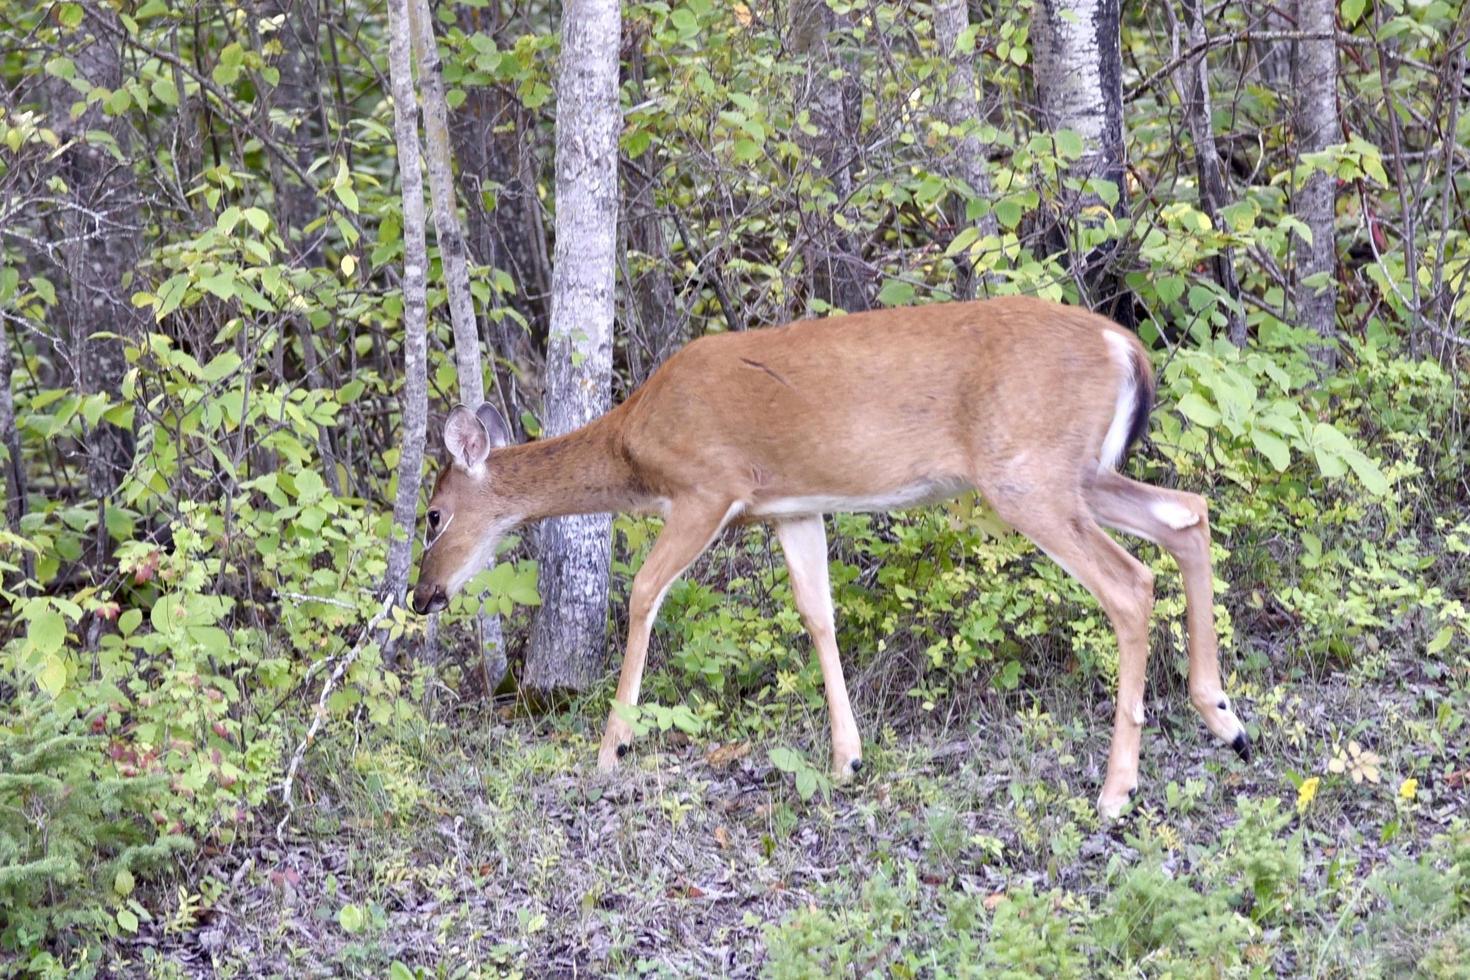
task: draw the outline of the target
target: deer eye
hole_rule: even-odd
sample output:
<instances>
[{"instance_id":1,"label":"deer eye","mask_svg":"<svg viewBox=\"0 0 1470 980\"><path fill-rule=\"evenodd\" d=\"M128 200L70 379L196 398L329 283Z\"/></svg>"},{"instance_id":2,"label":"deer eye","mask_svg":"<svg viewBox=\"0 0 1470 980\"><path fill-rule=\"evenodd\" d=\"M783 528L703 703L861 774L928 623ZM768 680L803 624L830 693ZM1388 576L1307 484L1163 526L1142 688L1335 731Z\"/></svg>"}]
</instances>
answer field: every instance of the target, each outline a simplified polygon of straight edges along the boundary
<instances>
[{"instance_id":1,"label":"deer eye","mask_svg":"<svg viewBox=\"0 0 1470 980\"><path fill-rule=\"evenodd\" d=\"M428 524L430 531L437 530L440 522L440 512L437 510L430 510L427 515Z\"/></svg>"}]
</instances>

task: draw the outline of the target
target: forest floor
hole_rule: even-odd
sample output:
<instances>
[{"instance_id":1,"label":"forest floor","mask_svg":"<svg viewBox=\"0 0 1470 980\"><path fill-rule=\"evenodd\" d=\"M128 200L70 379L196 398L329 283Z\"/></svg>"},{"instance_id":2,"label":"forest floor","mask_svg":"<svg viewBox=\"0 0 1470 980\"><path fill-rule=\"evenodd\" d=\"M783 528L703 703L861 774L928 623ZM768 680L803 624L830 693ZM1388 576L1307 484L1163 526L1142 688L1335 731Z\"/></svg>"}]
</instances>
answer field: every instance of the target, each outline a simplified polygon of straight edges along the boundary
<instances>
[{"instance_id":1,"label":"forest floor","mask_svg":"<svg viewBox=\"0 0 1470 980\"><path fill-rule=\"evenodd\" d=\"M318 745L284 844L260 814L256 833L224 849L205 849L174 883L176 915L146 923L129 943L111 949L113 974L160 976L685 976L964 975L972 964L1011 965L1030 975L1189 972L1332 976L1412 965L1451 976L1469 933L1444 835L1470 808L1466 678L1427 677L1419 657L1381 657L1378 679L1357 670L1314 678L1288 675L1267 660L1232 683L1257 742L1251 763L1210 740L1179 689L1151 692L1140 793L1121 822L1101 825L1093 805L1106 756L1110 704L1087 702L1065 684L1008 696L972 689L897 729L867 717L865 768L855 783L801 799L790 775L773 767L760 740L719 745L672 735L642 739L615 776L594 772L601 717L592 700L540 719L470 708L417 744ZM808 730L783 735L825 762L823 717L812 711ZM1158 922L1169 914L1200 917L1212 940Z\"/></svg>"}]
</instances>

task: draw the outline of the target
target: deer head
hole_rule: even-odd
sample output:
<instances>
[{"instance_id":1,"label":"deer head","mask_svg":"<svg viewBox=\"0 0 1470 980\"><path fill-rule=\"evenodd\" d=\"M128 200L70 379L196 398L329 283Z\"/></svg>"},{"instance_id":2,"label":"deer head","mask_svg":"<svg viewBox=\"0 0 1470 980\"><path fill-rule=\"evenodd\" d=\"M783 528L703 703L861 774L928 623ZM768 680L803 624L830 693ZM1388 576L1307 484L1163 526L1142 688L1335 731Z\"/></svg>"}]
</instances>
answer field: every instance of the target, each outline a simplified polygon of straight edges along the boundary
<instances>
[{"instance_id":1,"label":"deer head","mask_svg":"<svg viewBox=\"0 0 1470 980\"><path fill-rule=\"evenodd\" d=\"M513 440L510 428L497 409L485 402L475 411L460 405L449 414L444 430L444 443L449 459L438 475L426 514L425 546L412 596L412 609L421 614L441 610L466 581L487 565L500 538L522 518L514 513L506 496L497 492L495 467L492 451L508 446Z\"/></svg>"}]
</instances>

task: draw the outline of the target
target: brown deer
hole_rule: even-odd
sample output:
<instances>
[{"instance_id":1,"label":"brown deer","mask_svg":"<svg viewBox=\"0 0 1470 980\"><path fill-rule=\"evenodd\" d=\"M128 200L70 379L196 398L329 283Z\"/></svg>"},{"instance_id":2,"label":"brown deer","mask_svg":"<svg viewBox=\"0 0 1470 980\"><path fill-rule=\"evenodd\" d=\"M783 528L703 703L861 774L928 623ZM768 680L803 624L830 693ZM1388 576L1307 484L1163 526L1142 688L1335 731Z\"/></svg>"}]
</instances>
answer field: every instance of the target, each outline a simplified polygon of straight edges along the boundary
<instances>
[{"instance_id":1,"label":"brown deer","mask_svg":"<svg viewBox=\"0 0 1470 980\"><path fill-rule=\"evenodd\" d=\"M622 705L636 705L652 626L669 585L732 523L773 523L786 559L795 600L819 657L830 716L833 771L841 779L860 768L860 743L835 640L823 514L901 510L976 489L1003 521L1030 539L1097 597L1115 629L1119 646L1119 685L1109 765L1098 803L1104 816L1115 817L1136 788L1153 588L1153 574L1102 530L1103 525L1155 542L1177 559L1186 592L1191 700L1211 732L1249 759L1248 737L1223 691L1218 664L1206 500L1134 481L1115 472L1126 450L1146 429L1155 384L1145 351L1136 337L1099 315L1037 299L1016 297L858 314L701 338L676 353L621 405L574 433L514 446L506 422L489 406L453 409L443 434L450 461L439 475L428 506L426 546L411 604L420 614L438 610L490 558L499 539L516 525L558 515L599 512L661 513L665 526L631 586L628 642L615 697ZM615 710L609 715L598 758L600 769L614 768L632 740L631 725Z\"/></svg>"}]
</instances>

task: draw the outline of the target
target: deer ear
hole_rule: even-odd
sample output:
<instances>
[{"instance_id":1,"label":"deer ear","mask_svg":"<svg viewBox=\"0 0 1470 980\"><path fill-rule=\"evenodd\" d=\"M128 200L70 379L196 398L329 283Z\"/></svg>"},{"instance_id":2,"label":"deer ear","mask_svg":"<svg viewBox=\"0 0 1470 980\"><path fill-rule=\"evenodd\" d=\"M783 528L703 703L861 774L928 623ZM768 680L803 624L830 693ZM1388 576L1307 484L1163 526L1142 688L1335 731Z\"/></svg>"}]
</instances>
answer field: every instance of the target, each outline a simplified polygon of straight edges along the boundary
<instances>
[{"instance_id":1,"label":"deer ear","mask_svg":"<svg viewBox=\"0 0 1470 980\"><path fill-rule=\"evenodd\" d=\"M488 436L490 448L502 448L514 442L514 436L510 427L497 408L488 402L484 402L475 410L475 415L483 426Z\"/></svg>"},{"instance_id":2,"label":"deer ear","mask_svg":"<svg viewBox=\"0 0 1470 980\"><path fill-rule=\"evenodd\" d=\"M461 405L452 410L446 421L444 433L445 446L455 463L467 470L473 470L483 464L490 450L490 437L476 413Z\"/></svg>"}]
</instances>

